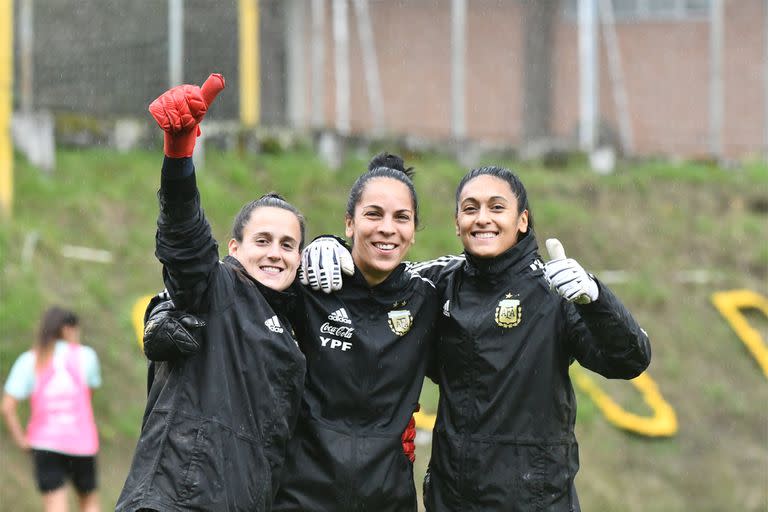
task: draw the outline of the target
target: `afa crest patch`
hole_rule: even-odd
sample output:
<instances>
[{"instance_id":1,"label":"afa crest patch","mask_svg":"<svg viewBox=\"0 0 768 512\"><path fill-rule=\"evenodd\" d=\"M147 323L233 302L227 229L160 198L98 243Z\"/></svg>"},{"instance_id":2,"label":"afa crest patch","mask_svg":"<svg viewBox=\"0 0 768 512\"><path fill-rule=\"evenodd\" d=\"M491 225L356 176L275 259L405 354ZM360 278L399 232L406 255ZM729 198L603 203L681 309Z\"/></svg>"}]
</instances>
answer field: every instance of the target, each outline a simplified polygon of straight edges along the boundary
<instances>
[{"instance_id":1,"label":"afa crest patch","mask_svg":"<svg viewBox=\"0 0 768 512\"><path fill-rule=\"evenodd\" d=\"M522 307L519 299L512 299L512 295L508 293L498 304L495 311L495 321L500 327L509 328L519 325L522 317Z\"/></svg>"},{"instance_id":2,"label":"afa crest patch","mask_svg":"<svg viewBox=\"0 0 768 512\"><path fill-rule=\"evenodd\" d=\"M411 329L413 319L409 310L394 310L388 312L388 323L392 331L399 336L405 335Z\"/></svg>"}]
</instances>

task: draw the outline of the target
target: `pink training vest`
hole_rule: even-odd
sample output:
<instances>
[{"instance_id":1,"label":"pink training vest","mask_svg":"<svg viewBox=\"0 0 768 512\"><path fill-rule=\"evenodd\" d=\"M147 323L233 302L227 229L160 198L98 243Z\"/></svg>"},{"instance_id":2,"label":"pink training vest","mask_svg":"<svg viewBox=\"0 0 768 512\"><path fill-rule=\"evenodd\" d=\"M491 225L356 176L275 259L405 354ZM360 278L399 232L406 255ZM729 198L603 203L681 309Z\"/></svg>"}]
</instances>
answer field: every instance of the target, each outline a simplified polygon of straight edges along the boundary
<instances>
[{"instance_id":1,"label":"pink training vest","mask_svg":"<svg viewBox=\"0 0 768 512\"><path fill-rule=\"evenodd\" d=\"M30 400L31 415L27 429L27 440L32 448L80 456L91 456L96 454L99 448L98 437L91 402L91 391L84 379L80 366L80 344L69 343L63 367L54 363L53 357L45 367L36 371L35 385Z\"/></svg>"}]
</instances>

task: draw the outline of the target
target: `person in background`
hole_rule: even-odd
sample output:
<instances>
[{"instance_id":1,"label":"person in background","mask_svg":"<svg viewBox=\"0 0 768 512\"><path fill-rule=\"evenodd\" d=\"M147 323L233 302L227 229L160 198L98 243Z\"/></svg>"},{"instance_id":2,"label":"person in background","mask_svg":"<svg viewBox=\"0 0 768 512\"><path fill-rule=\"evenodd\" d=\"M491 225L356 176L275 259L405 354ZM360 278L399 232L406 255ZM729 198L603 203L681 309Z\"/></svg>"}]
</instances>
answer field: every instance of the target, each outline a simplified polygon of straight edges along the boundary
<instances>
[{"instance_id":1,"label":"person in background","mask_svg":"<svg viewBox=\"0 0 768 512\"><path fill-rule=\"evenodd\" d=\"M92 389L101 386L99 361L94 349L80 344L80 324L76 313L54 305L43 314L37 342L33 348L19 356L12 367L4 388L2 412L14 441L22 450L31 451L38 488L42 495L45 512L64 512L68 511L67 480L71 480L76 490L81 512L98 512L100 508L97 490L97 470L96 459L99 448L98 436L91 401ZM17 412L18 402L30 399L30 417L25 434L21 426Z\"/></svg>"}]
</instances>

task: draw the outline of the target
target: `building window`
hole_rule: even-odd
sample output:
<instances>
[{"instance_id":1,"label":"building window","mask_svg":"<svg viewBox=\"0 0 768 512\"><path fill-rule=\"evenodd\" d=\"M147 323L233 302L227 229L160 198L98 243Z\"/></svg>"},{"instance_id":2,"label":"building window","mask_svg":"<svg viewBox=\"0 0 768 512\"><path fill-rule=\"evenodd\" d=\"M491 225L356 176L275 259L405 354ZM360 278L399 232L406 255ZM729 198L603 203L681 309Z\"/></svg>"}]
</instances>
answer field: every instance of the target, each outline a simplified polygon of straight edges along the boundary
<instances>
[{"instance_id":1,"label":"building window","mask_svg":"<svg viewBox=\"0 0 768 512\"><path fill-rule=\"evenodd\" d=\"M711 1L707 0L611 0L614 12L614 16L617 21L625 21L692 20L706 20L709 14ZM569 20L576 20L579 0L563 0L565 17Z\"/></svg>"}]
</instances>

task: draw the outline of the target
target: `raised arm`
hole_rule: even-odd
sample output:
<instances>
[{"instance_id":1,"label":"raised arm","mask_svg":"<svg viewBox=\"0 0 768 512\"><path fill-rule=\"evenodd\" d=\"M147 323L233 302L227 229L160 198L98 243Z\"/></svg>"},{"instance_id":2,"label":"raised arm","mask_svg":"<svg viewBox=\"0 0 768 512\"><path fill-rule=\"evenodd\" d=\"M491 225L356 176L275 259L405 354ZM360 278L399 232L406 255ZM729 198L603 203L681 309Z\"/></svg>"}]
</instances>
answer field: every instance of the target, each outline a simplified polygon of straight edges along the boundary
<instances>
[{"instance_id":1,"label":"raised arm","mask_svg":"<svg viewBox=\"0 0 768 512\"><path fill-rule=\"evenodd\" d=\"M197 137L200 133L199 125L216 96L225 86L222 75L212 74L201 87L190 85L183 85L172 88L153 101L149 108L150 113L164 132L164 160L158 197L160 205L156 239L156 256L163 265L163 276L165 285L178 308L191 312L199 312L205 309L205 293L208 283L208 277L218 263L218 247L201 207L192 160L192 155Z\"/></svg>"}]
</instances>

